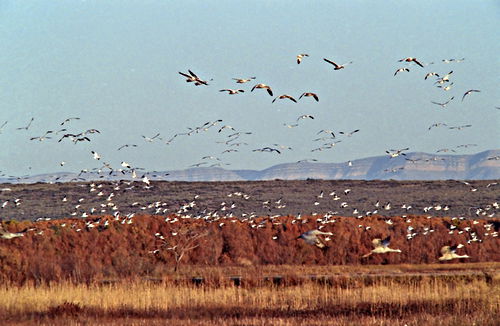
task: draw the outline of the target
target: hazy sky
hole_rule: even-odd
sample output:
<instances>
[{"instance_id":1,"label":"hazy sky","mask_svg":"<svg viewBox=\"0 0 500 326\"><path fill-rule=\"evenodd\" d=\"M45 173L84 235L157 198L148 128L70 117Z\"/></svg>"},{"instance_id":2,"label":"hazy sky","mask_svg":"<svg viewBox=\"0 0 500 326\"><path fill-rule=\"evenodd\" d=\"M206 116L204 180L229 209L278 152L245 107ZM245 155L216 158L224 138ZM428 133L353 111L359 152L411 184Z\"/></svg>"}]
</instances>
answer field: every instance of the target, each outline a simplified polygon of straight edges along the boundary
<instances>
[{"instance_id":1,"label":"hazy sky","mask_svg":"<svg viewBox=\"0 0 500 326\"><path fill-rule=\"evenodd\" d=\"M313 158L321 162L339 162L384 154L386 150L409 147L411 151L434 153L441 148L455 149L457 154L468 154L500 147L499 53L500 1L127 1L30 1L2 0L0 4L0 125L7 121L0 134L0 174L17 175L89 169L101 166L103 160L118 168L121 161L150 170L182 169L204 161L206 166L219 161L200 159L209 155L220 158L227 169L263 169L275 164ZM68 139L58 142L61 133L43 141L29 139L60 128L75 134L95 127L102 133L87 135L92 141L74 144ZM275 96L288 93L297 99L304 92L316 92L320 99L318 104L311 98L302 98L297 104L287 100L275 101L263 90L249 91L257 82L271 85ZM330 149L310 152L328 141L313 141L320 129L332 129L340 142ZM230 125L238 131L253 132L236 140L249 145L231 146L222 143L232 131L217 132L221 125ZM427 72L436 72L442 76L453 69L451 90L445 91L433 85L437 77L423 78ZM224 120L219 125L190 136L178 136L168 145L164 142L174 135L218 119ZM189 70L210 82L208 86L194 86L177 73ZM273 144L289 145L293 150L282 149L282 154L252 151ZM449 126L473 125L461 130L438 127L429 131L428 126L442 121ZM338 72L322 58L328 58L338 63L354 62ZM302 119L297 128L287 128L284 123L293 124L301 114L311 114L315 119ZM405 57L416 57L425 67L397 62ZM233 95L219 92L223 88L242 88L246 93ZM250 83L236 84L232 78L258 77ZM152 137L159 132L162 139L147 143L140 135ZM295 61L298 53L310 54L299 66ZM445 109L430 102L444 102L455 96ZM482 91L468 95L462 103L462 96L469 88ZM103 156L99 163L92 158L91 150ZM29 130L16 130L26 125L33 116L34 120ZM59 124L68 117L81 117L62 126ZM356 129L361 130L351 137L339 135ZM408 67L410 72L393 73L400 67ZM466 59L446 64L442 59ZM139 145L117 151L124 144ZM239 152L220 154L231 147ZM464 144L478 144L467 148L457 147Z\"/></svg>"}]
</instances>

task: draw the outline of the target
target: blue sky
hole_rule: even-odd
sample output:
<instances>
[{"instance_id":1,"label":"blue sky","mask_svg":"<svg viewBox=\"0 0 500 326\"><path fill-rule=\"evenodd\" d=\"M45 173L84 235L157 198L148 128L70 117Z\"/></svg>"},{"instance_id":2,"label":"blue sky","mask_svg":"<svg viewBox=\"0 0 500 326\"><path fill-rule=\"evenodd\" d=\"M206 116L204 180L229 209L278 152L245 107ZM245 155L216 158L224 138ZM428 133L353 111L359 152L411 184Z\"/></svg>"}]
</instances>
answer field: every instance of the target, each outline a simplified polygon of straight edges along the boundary
<instances>
[{"instance_id":1,"label":"blue sky","mask_svg":"<svg viewBox=\"0 0 500 326\"><path fill-rule=\"evenodd\" d=\"M0 39L3 45L0 57L0 125L7 121L0 135L0 170L9 176L96 168L104 161L118 168L121 161L150 170L184 169L210 155L218 157L227 169L263 169L275 164L313 158L321 162L339 162L384 154L386 150L409 147L411 151L434 153L441 148L455 149L457 154L468 154L500 147L499 52L500 6L498 1L215 1L5 1L0 2ZM224 120L218 126L231 125L238 131L253 132L236 141L249 144L234 147L219 143L228 140L229 130L218 133L216 127L190 136L178 136L168 145L164 142L175 134L217 119ZM94 127L102 133L88 135L92 142L57 141L60 137L39 141L29 139L60 128L60 122L69 117L80 117L62 126L74 134ZM263 90L249 91L257 82L270 85L276 95L289 94L297 98L304 92L317 92L320 102L305 97L296 103L286 100L275 101ZM340 142L330 149L314 152L322 143L313 141L320 129L332 129ZM426 72L436 72L442 76L452 70L453 89L445 92L434 85L435 77L424 80ZM177 73L189 70L210 81L208 86L195 86ZM289 145L293 150L282 150L282 154L252 151L273 144ZM458 130L441 127L427 130L435 122L443 122L450 126L472 124L470 128ZM322 58L328 58L339 63L354 62L338 72ZM301 120L297 128L286 128L283 123L292 124L302 114L311 114L315 119ZM423 67L397 61L408 56L430 65ZM246 93L231 96L218 91L227 88L242 88ZM257 76L255 81L240 85L231 78ZM454 95L454 100L444 109L430 102L444 102ZM161 139L147 143L140 135L152 136L159 133ZM298 53L310 54L299 66L295 60ZM465 58L463 62L442 63L442 59ZM361 129L350 138L337 133ZM26 125L33 116L34 120L28 131L15 129ZM92 158L91 150L103 156L99 163ZM480 91L460 100L468 89ZM411 71L393 74L400 67L407 67ZM237 148L238 152L220 154L228 148ZM125 143L139 146L116 150ZM467 148L456 148L464 144L478 144Z\"/></svg>"}]
</instances>

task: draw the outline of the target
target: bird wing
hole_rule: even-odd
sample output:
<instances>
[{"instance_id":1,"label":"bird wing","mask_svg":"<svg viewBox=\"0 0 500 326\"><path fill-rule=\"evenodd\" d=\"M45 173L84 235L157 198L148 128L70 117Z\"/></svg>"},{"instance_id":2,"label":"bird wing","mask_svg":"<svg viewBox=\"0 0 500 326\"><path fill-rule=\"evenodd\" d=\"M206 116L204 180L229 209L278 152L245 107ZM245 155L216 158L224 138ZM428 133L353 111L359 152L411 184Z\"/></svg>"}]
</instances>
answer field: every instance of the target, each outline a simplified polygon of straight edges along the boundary
<instances>
[{"instance_id":1,"label":"bird wing","mask_svg":"<svg viewBox=\"0 0 500 326\"><path fill-rule=\"evenodd\" d=\"M325 58L323 58L323 60L335 66L336 69L337 67L338 69L339 65L332 61Z\"/></svg>"}]
</instances>

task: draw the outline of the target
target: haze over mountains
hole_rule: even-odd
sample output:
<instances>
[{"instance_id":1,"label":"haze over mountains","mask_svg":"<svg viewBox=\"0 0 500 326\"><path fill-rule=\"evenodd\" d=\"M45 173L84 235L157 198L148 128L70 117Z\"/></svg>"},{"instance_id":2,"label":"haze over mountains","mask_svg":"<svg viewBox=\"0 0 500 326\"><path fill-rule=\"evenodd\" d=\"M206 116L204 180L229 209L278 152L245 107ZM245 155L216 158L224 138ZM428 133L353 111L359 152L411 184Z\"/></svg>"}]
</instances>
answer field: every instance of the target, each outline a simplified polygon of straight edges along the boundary
<instances>
[{"instance_id":1,"label":"haze over mountains","mask_svg":"<svg viewBox=\"0 0 500 326\"><path fill-rule=\"evenodd\" d=\"M181 181L250 181L279 179L288 180L318 179L331 180L347 179L360 180L444 180L448 179L465 180L483 180L500 179L500 150L490 150L475 154L467 155L439 155L415 152L393 158L386 155L355 160L350 163L334 163L300 162L278 164L263 170L230 170L217 167L199 167L182 170L146 172L136 173L140 175L147 175L150 180ZM92 180L103 180L132 179L131 173L115 172L111 174L107 172L91 172L82 174L74 173L59 173L30 176L25 176L18 178L0 178L0 182L26 183L45 182L62 182Z\"/></svg>"}]
</instances>

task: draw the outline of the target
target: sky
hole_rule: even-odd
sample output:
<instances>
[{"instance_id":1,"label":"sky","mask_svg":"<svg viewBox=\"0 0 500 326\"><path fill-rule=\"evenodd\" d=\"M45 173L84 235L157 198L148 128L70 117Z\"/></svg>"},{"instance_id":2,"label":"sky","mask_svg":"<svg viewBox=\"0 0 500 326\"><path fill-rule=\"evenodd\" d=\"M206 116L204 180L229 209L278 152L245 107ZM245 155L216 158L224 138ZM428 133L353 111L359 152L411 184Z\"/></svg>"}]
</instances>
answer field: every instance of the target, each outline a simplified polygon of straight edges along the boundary
<instances>
[{"instance_id":1,"label":"sky","mask_svg":"<svg viewBox=\"0 0 500 326\"><path fill-rule=\"evenodd\" d=\"M98 168L105 162L118 169L122 160L134 167L162 171L217 164L226 169L264 169L276 164L312 159L325 163L340 162L385 154L387 150L409 148L410 152L436 153L439 149L449 149L448 154L470 154L500 147L500 72L498 32L500 28L500 1L488 1L158 1L149 0L27 1L3 0L0 4L0 126L6 122L0 132L0 175L27 175ZM434 84L438 77L423 78L430 71L443 76L450 71L451 90L445 91ZM101 132L85 135L91 140L74 143L68 138L58 141L66 133L78 133L94 128ZM213 127L189 135L181 135L166 143L174 135L219 119L224 120ZM208 85L195 86L180 75L189 70L208 81ZM261 89L250 91L258 83L271 85L274 98ZM354 62L336 71L323 58L339 63ZM297 100L304 91L318 93L319 103L308 97ZM333 130L336 139L313 141L326 135L318 131ZM414 57L425 66L397 61L407 57ZM315 119L300 119L298 127L288 128L283 124L296 124L298 117L306 114ZM280 94L292 95L298 103L286 99L271 101ZM255 77L246 84L236 84L232 78ZM244 89L244 93L229 95L219 89ZM330 149L312 150L332 141L340 141ZM227 144L233 132L250 132ZM253 151L265 147L278 148L281 153ZM30 138L44 135L47 130L55 131L42 141ZM308 54L299 65L295 56L302 53ZM462 102L462 95L469 89L481 90L466 96ZM445 102L453 97L445 108L430 102ZM152 137L159 133L156 139L149 143L141 136ZM102 159L96 161L90 151L98 152ZM398 68L408 68L409 72L394 74ZM228 124L237 130L218 129ZM26 126L32 117L33 121L28 129L16 129ZM448 125L427 129L439 122ZM473 125L460 130L448 127ZM79 118L60 125L65 118ZM358 130L350 137L340 134ZM447 63L443 59L464 59ZM119 149L124 144L138 145ZM229 148L238 152L222 153ZM219 159L201 159L210 155Z\"/></svg>"}]
</instances>

